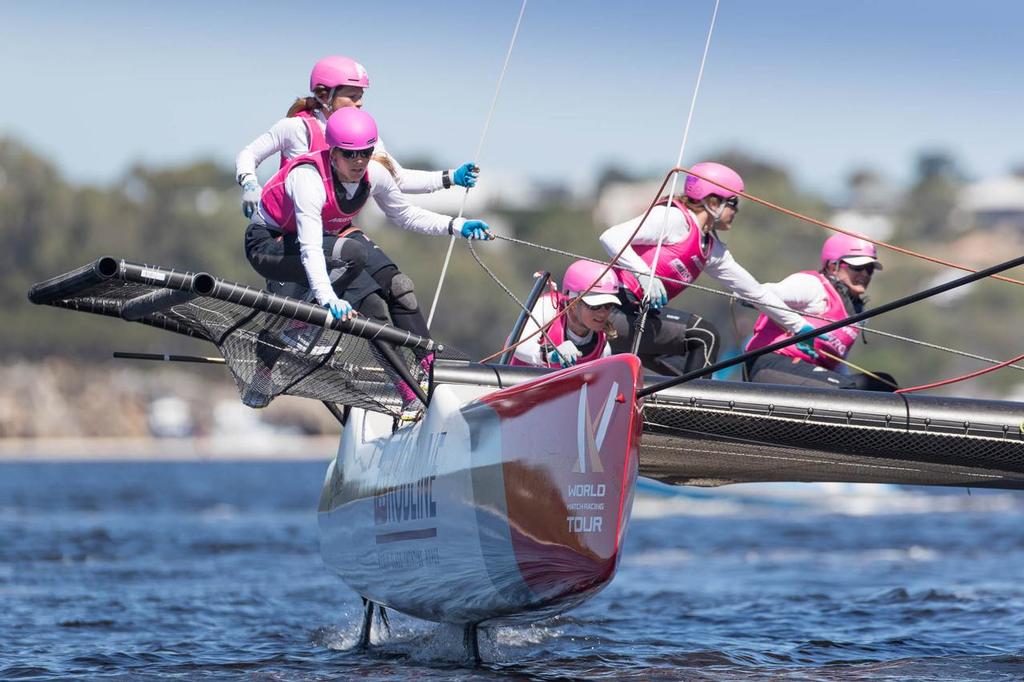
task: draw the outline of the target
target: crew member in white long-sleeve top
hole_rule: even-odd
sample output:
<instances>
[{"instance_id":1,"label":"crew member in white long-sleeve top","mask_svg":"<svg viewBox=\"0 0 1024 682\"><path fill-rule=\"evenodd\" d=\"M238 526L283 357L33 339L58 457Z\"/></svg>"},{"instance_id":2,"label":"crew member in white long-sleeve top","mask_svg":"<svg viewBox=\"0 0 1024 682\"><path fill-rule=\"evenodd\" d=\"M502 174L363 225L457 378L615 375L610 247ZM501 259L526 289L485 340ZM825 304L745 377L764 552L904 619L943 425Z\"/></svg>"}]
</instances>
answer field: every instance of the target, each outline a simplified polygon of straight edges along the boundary
<instances>
[{"instance_id":1,"label":"crew member in white long-sleeve top","mask_svg":"<svg viewBox=\"0 0 1024 682\"><path fill-rule=\"evenodd\" d=\"M310 75L310 96L298 98L292 105L286 116L244 148L236 157L236 179L243 189L242 205L245 216L250 218L258 206L262 191L256 177L256 167L272 155L280 153L281 166L297 156L322 150L327 147L325 135L327 120L332 113L348 107L361 108L364 92L369 86L368 75L363 65L348 57L329 55L316 63ZM367 260L355 283L363 297L378 290L387 304L391 319L396 326L421 336L428 336L426 323L420 311L411 280L403 276L389 259L381 258L378 250L367 250ZM374 146L373 159L388 169L397 189L404 193L428 193L453 186L474 187L480 170L470 161L456 169L440 171L405 170L384 148L379 137ZM299 298L309 295L299 282L270 280L267 287L273 292Z\"/></svg>"},{"instance_id":2,"label":"crew member in white long-sleeve top","mask_svg":"<svg viewBox=\"0 0 1024 682\"><path fill-rule=\"evenodd\" d=\"M268 183L253 223L247 229L245 241L246 255L255 269L267 279L308 283L318 304L328 306L335 317L345 320L353 314L353 306L368 317L387 319L386 305L378 294L359 291L356 278L368 262L371 249L389 264L398 277L407 278L368 237L352 225L352 221L371 196L391 221L408 230L440 235L457 233L467 238L490 239L489 227L483 221L454 218L408 204L387 168L371 159L377 138L377 126L369 114L351 106L331 115L326 128L327 149L291 159Z\"/></svg>"},{"instance_id":3,"label":"crew member in white long-sleeve top","mask_svg":"<svg viewBox=\"0 0 1024 682\"><path fill-rule=\"evenodd\" d=\"M364 91L369 88L369 77L363 65L346 56L330 56L319 60L314 66L310 78L310 96L297 98L283 118L241 150L236 157L236 180L243 189L243 213L250 218L258 205L261 192L256 175L256 168L265 160L275 154L280 154L280 165L299 155L322 150L326 147L324 133L329 115L345 107L362 107ZM456 169L440 171L429 171L405 169L387 151L379 138L374 147L374 157L390 169L401 192L412 194L429 193L453 186L471 187L475 185L479 170L470 161Z\"/></svg>"},{"instance_id":4,"label":"crew member in white long-sleeve top","mask_svg":"<svg viewBox=\"0 0 1024 682\"><path fill-rule=\"evenodd\" d=\"M866 303L866 293L876 270L882 270L875 245L867 240L847 234L835 234L825 241L821 253L820 270L793 273L778 283L766 285L792 308L805 316L806 323L816 328L862 312ZM849 325L814 338L814 353L808 354L805 349L788 346L748 361L749 380L755 382L833 388L884 391L894 391L898 386L892 375L882 372L848 372L845 360L858 337L863 339L861 326ZM772 321L762 314L757 320L746 350L751 351L770 345L785 337L785 333Z\"/></svg>"},{"instance_id":5,"label":"crew member in white long-sleeve top","mask_svg":"<svg viewBox=\"0 0 1024 682\"><path fill-rule=\"evenodd\" d=\"M730 229L738 208L738 192L743 191L743 181L735 171L721 164L706 162L693 165L693 171L714 181L710 182L692 175L687 178L683 196L663 199L650 213L637 235L628 241L642 219L642 215L610 228L599 237L604 248L611 258L628 244L617 262L622 267L616 271L623 285L620 295L623 304L612 316L618 336L610 342L614 352L630 352L635 334L635 324L649 281L648 275L663 227L665 231L649 294L650 308L637 353L647 368L662 373L686 373L714 363L720 350L720 334L710 322L695 314L664 307L703 272L707 272L734 293L753 304L788 332L797 333L807 327L806 320L786 307L779 297L762 285L734 259L727 247L718 237L718 232Z\"/></svg>"},{"instance_id":6,"label":"crew member in white long-sleeve top","mask_svg":"<svg viewBox=\"0 0 1024 682\"><path fill-rule=\"evenodd\" d=\"M540 297L534 306L519 338L523 340L516 348L510 364L546 367L567 367L611 355L608 339L616 334L610 322L611 311L619 305L618 293L619 283L614 273L602 264L585 260L577 260L566 269L561 293L552 291ZM542 335L538 330L554 320ZM568 306L573 299L579 299L574 306Z\"/></svg>"}]
</instances>

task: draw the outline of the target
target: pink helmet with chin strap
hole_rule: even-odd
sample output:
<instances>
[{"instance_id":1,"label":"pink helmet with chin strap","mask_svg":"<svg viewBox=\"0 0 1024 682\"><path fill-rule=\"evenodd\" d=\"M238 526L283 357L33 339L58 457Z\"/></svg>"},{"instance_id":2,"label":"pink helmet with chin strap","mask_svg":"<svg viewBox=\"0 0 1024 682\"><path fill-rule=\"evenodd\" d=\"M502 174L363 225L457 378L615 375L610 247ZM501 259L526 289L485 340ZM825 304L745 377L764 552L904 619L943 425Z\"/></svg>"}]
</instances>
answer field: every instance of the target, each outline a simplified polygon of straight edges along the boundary
<instances>
[{"instance_id":1,"label":"pink helmet with chin strap","mask_svg":"<svg viewBox=\"0 0 1024 682\"><path fill-rule=\"evenodd\" d=\"M577 260L568 267L564 276L562 289L564 294L570 297L575 297L589 288L589 292L583 297L583 302L592 306L598 306L606 304L618 305L620 301L618 297L619 281L613 270L607 268L604 264L585 260Z\"/></svg>"},{"instance_id":2,"label":"pink helmet with chin strap","mask_svg":"<svg viewBox=\"0 0 1024 682\"><path fill-rule=\"evenodd\" d=\"M363 150L374 146L377 141L377 127L373 118L367 113L357 107L345 107L331 114L327 121L325 137L330 148L336 147L349 150Z\"/></svg>"},{"instance_id":3,"label":"pink helmet with chin strap","mask_svg":"<svg viewBox=\"0 0 1024 682\"><path fill-rule=\"evenodd\" d=\"M310 91L313 92L319 84L328 88L335 88L345 86L353 86L365 89L369 87L369 79L365 68L358 62L348 57L342 56L328 56L318 61L313 67L310 78Z\"/></svg>"},{"instance_id":4,"label":"pink helmet with chin strap","mask_svg":"<svg viewBox=\"0 0 1024 682\"><path fill-rule=\"evenodd\" d=\"M882 270L882 264L877 258L877 250L875 244L859 237L837 232L826 240L823 246L821 254L821 265L823 269L831 262L843 261L856 266L874 264L878 270Z\"/></svg>"},{"instance_id":5,"label":"pink helmet with chin strap","mask_svg":"<svg viewBox=\"0 0 1024 682\"><path fill-rule=\"evenodd\" d=\"M692 175L687 176L684 193L689 198L695 201L702 201L710 195L716 195L726 199L733 197L744 190L744 183L739 174L725 165L714 162L701 162L693 166L690 170L715 182L710 182ZM721 187L714 183L721 183Z\"/></svg>"}]
</instances>

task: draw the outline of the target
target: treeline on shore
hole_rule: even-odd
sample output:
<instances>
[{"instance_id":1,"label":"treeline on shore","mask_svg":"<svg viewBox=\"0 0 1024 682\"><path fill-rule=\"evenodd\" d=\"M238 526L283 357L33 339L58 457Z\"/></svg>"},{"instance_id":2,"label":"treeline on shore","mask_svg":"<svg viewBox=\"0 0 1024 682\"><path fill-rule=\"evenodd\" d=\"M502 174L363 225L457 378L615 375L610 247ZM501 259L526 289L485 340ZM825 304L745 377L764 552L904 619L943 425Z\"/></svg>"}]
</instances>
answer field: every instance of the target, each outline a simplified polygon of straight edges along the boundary
<instances>
[{"instance_id":1,"label":"treeline on shore","mask_svg":"<svg viewBox=\"0 0 1024 682\"><path fill-rule=\"evenodd\" d=\"M105 255L190 270L205 270L230 280L258 286L262 283L241 252L245 221L239 210L239 192L229 165L203 161L172 167L132 166L118 183L105 187L76 185L64 179L56 162L42 158L16 140L0 137L0 234L8 245L0 254L5 274L0 283L5 319L2 352L8 366L18 359L38 363L59 355L81 369L109 361L111 350L210 353L211 347L138 325L28 304L26 293L33 284ZM980 283L937 302L926 302L871 322L877 329L1002 360L1019 353L1019 339L1006 324L1024 313L1024 297L1017 286L991 281ZM977 267L987 265L1022 249L1021 235L964 232L954 221L954 178L947 170L924 172L903 192L888 217L896 227L891 242ZM471 357L483 357L500 349L519 309L458 242L433 328L435 337L466 351ZM796 270L816 269L824 230L747 201L726 240L737 259L762 281L775 281ZM596 238L606 226L595 222L592 202L554 194L528 209L491 205L482 217L496 219L511 236L590 257L604 257ZM874 334L850 356L858 365L889 371L907 386L980 368L979 362ZM787 208L826 219L830 208L822 198L799 189L782 165L737 154L722 154L718 158L736 168L745 178L749 192ZM417 284L421 306L429 308L448 241L383 226L373 235ZM534 271L551 270L558 278L570 259L548 251L498 242L476 246L477 253L496 277L521 297L528 291ZM897 253L882 251L886 269L876 277L870 293L873 301L885 302L916 291L954 273ZM719 296L692 289L672 303L714 321L734 349L750 331L755 315ZM1023 383L1017 371L1007 370L949 389L948 393L1002 397ZM607 170L596 187L628 178ZM713 280L701 278L700 285L721 289Z\"/></svg>"}]
</instances>

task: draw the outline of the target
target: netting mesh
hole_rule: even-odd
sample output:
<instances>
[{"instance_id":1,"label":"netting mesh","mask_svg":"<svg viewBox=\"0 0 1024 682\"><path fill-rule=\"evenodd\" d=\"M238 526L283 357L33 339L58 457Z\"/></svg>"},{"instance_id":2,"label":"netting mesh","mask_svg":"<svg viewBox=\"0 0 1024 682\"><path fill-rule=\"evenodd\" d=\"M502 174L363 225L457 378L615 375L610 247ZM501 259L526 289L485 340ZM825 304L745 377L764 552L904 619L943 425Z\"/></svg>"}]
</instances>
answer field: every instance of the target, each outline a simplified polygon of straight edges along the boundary
<instances>
[{"instance_id":1,"label":"netting mesh","mask_svg":"<svg viewBox=\"0 0 1024 682\"><path fill-rule=\"evenodd\" d=\"M791 409L764 405L748 410L738 406L663 402L644 406L644 433L641 452L641 474L676 484L713 485L745 481L853 481L1024 488L1024 442L1019 431L1010 430L1007 425L968 423L938 423L930 419L897 423L884 413Z\"/></svg>"},{"instance_id":2,"label":"netting mesh","mask_svg":"<svg viewBox=\"0 0 1024 682\"><path fill-rule=\"evenodd\" d=\"M243 402L252 407L264 407L276 396L286 394L363 408L398 416L404 409L419 405L391 364L384 359L377 343L315 324L256 310L246 305L204 296L196 296L190 300L137 317L134 321L209 341L219 349L236 383ZM165 291L185 288L192 275L152 268L148 272L175 274L178 284L165 286L114 279L69 285L56 278L36 287L62 285L57 295L32 297L38 302L64 308L117 317L124 316L126 306L149 300ZM388 345L416 381L425 386L429 364L428 351ZM446 350L445 357L460 357L458 351ZM170 295L190 296L176 291Z\"/></svg>"}]
</instances>

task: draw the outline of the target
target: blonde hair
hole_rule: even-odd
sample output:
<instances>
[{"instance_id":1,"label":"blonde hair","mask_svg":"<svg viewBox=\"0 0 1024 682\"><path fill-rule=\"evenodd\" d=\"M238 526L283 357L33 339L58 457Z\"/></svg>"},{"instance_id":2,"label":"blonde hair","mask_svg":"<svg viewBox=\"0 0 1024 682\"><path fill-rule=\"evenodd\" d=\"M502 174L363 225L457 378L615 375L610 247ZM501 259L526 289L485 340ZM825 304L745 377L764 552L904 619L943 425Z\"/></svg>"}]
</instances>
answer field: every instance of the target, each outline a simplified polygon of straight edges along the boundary
<instances>
[{"instance_id":1,"label":"blonde hair","mask_svg":"<svg viewBox=\"0 0 1024 682\"><path fill-rule=\"evenodd\" d=\"M397 178L397 173L392 160L388 155L375 153L371 156L371 160L376 161L383 166L390 173L393 178Z\"/></svg>"},{"instance_id":2,"label":"blonde hair","mask_svg":"<svg viewBox=\"0 0 1024 682\"><path fill-rule=\"evenodd\" d=\"M293 117L304 111L310 112L324 108L318 98L322 99L328 96L331 90L325 86L319 85L314 89L313 94L297 98L288 109L286 116Z\"/></svg>"}]
</instances>

